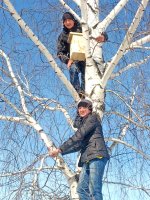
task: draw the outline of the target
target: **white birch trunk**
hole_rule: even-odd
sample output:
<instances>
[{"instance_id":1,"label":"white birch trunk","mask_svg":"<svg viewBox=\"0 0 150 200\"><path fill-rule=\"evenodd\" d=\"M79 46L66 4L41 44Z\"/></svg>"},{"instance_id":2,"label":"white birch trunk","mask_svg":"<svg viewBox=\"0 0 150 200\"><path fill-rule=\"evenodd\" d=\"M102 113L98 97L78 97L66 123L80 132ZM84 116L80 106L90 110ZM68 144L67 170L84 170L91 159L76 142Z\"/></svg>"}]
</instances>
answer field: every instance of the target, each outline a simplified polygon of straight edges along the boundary
<instances>
[{"instance_id":1,"label":"white birch trunk","mask_svg":"<svg viewBox=\"0 0 150 200\"><path fill-rule=\"evenodd\" d=\"M102 57L102 50L101 48L102 44L98 43L94 39L89 36L92 35L95 37L99 35L99 34L96 28L92 28L98 23L99 15L99 1L87 1L81 0L81 11L83 22L82 21L83 36L86 40L87 41L86 50L86 68L85 79L86 85L85 90L88 97L92 100L94 109L100 116L101 118L103 117L104 107L104 90L101 86L101 76L99 70L100 67L103 71L104 65L104 63L102 63L103 58ZM89 31L93 32L89 34Z\"/></svg>"}]
</instances>

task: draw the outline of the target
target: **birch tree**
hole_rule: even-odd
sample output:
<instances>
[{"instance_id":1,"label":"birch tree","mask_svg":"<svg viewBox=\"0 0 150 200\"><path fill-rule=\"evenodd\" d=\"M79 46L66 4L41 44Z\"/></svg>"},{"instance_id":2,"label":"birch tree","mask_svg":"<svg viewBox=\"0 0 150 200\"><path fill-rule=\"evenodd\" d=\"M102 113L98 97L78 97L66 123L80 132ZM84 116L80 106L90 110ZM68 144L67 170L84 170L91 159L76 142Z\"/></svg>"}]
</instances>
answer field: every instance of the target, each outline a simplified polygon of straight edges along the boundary
<instances>
[{"instance_id":1,"label":"birch tree","mask_svg":"<svg viewBox=\"0 0 150 200\"><path fill-rule=\"evenodd\" d=\"M133 199L133 192L136 199L146 199L150 196L149 173L150 156L149 151L150 130L149 123L149 91L149 57L150 43L149 18L149 0L132 1L128 0L112 1L84 0L62 1L29 1L28 3L4 0L1 2L0 13L2 24L0 28L1 32L0 59L1 79L0 100L1 110L0 114L1 126L1 153L0 166L1 185L2 192L0 199L52 199L56 200L69 199L79 199L76 190L79 170L75 168L77 155L59 156L55 161L48 156L48 149L53 149L73 134L75 130L73 126L73 119L75 115L76 105L80 98L68 79L68 73L56 56L56 34L60 32L62 11L70 11L82 25L83 37L86 42L86 86L85 91L86 97L93 102L94 109L101 117L105 139L110 151L111 158L104 176L104 199ZM105 31L110 38L106 44L97 43L95 38Z\"/></svg>"}]
</instances>

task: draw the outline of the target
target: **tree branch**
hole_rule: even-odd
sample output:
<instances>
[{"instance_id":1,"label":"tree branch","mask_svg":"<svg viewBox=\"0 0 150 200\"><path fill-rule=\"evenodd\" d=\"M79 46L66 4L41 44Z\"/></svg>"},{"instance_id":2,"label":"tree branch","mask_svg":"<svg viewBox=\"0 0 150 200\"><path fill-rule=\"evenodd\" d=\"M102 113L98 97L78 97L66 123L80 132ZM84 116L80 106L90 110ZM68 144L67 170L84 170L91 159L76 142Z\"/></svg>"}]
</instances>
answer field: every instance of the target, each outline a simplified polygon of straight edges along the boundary
<instances>
[{"instance_id":1,"label":"tree branch","mask_svg":"<svg viewBox=\"0 0 150 200\"><path fill-rule=\"evenodd\" d=\"M75 13L73 9L70 8L70 6L68 6L64 0L59 0L62 5L71 13L74 15L77 20L81 23L81 18ZM77 3L78 7L79 5L77 2L77 1L74 2Z\"/></svg>"},{"instance_id":2,"label":"tree branch","mask_svg":"<svg viewBox=\"0 0 150 200\"><path fill-rule=\"evenodd\" d=\"M133 150L137 153L141 155L146 159L150 160L150 156L145 154L145 153L140 150L136 148L132 145L125 142L119 139L113 138L105 138L105 141L112 141L117 143L122 144L128 147Z\"/></svg>"},{"instance_id":3,"label":"tree branch","mask_svg":"<svg viewBox=\"0 0 150 200\"><path fill-rule=\"evenodd\" d=\"M72 0L80 7L81 5L80 0Z\"/></svg>"},{"instance_id":4,"label":"tree branch","mask_svg":"<svg viewBox=\"0 0 150 200\"><path fill-rule=\"evenodd\" d=\"M18 81L15 76L14 72L13 72L9 58L1 49L0 51L0 55L4 57L6 61L7 65L10 75L11 78L18 91L20 97L20 101L22 106L22 108L24 112L24 113L28 114L28 111L26 106L25 99L22 88L21 87Z\"/></svg>"},{"instance_id":5,"label":"tree branch","mask_svg":"<svg viewBox=\"0 0 150 200\"><path fill-rule=\"evenodd\" d=\"M44 109L52 111L57 110L61 111L64 115L68 123L72 128L73 130L77 130L73 127L73 121L69 115L69 113L67 111L60 103L53 99L43 98L37 97L39 96L34 96L29 92L27 93L26 94L32 98L34 100L40 103L40 104ZM56 105L56 107L50 107L49 104L51 103L55 103ZM46 104L43 103L43 101L46 101Z\"/></svg>"},{"instance_id":6,"label":"tree branch","mask_svg":"<svg viewBox=\"0 0 150 200\"><path fill-rule=\"evenodd\" d=\"M129 124L126 124L123 128L120 135L119 135L118 139L121 140L124 138L129 127ZM112 151L114 148L114 147L119 143L114 141L111 145L110 148L111 153ZM135 92L133 92L131 99L131 104L130 102L131 106L132 106L134 102L135 96ZM128 116L126 117L131 118L131 112L129 109Z\"/></svg>"},{"instance_id":7,"label":"tree branch","mask_svg":"<svg viewBox=\"0 0 150 200\"><path fill-rule=\"evenodd\" d=\"M147 56L147 57L137 62L133 63L130 64L118 71L118 72L111 75L110 79L112 79L119 76L124 72L132 68L138 67L143 64L147 62L150 58L150 56Z\"/></svg>"},{"instance_id":8,"label":"tree branch","mask_svg":"<svg viewBox=\"0 0 150 200\"><path fill-rule=\"evenodd\" d=\"M102 79L102 83L101 84L104 89L106 85L108 80L109 79L111 75L113 70L120 60L124 54L128 46L130 45L132 37L138 26L144 13L146 7L148 3L148 1L146 0L142 0L142 1L139 7L131 24L123 41L116 54L112 59L110 63L109 63L107 68Z\"/></svg>"},{"instance_id":9,"label":"tree branch","mask_svg":"<svg viewBox=\"0 0 150 200\"><path fill-rule=\"evenodd\" d=\"M18 115L23 115L23 113L13 104L2 94L0 92L0 98L8 105L16 111L16 113L20 114Z\"/></svg>"},{"instance_id":10,"label":"tree branch","mask_svg":"<svg viewBox=\"0 0 150 200\"><path fill-rule=\"evenodd\" d=\"M122 99L121 100L128 108L130 112L132 112L139 121L142 122L142 118L141 120L140 116L138 116L132 108L131 105L133 104L129 105L123 98L124 97L122 97L114 91L110 91L111 92L114 94L118 97L120 98L118 99ZM109 90L107 90L108 91L109 93Z\"/></svg>"},{"instance_id":11,"label":"tree branch","mask_svg":"<svg viewBox=\"0 0 150 200\"><path fill-rule=\"evenodd\" d=\"M12 16L16 21L19 25L25 32L28 36L34 43L43 54L46 58L53 69L60 79L64 84L71 94L75 100L75 101L79 101L80 98L79 98L78 94L74 88L71 84L70 81L68 81L66 77L57 65L57 64L53 58L52 56L47 49L38 38L32 31L29 27L20 16L17 12L13 6L10 2L9 0L3 0L6 5L7 6L9 11Z\"/></svg>"},{"instance_id":12,"label":"tree branch","mask_svg":"<svg viewBox=\"0 0 150 200\"><path fill-rule=\"evenodd\" d=\"M110 24L113 20L124 7L127 3L129 0L120 0L119 2L114 8L107 16L103 21L99 23L98 28L100 31L101 33L103 29L104 32L106 29Z\"/></svg>"},{"instance_id":13,"label":"tree branch","mask_svg":"<svg viewBox=\"0 0 150 200\"><path fill-rule=\"evenodd\" d=\"M120 185L134 189L140 190L139 189L143 191L149 196L150 196L149 192L150 190L149 188L146 188L142 186L144 185L138 186L131 185L123 182L109 181L105 181L105 180L102 182L109 184Z\"/></svg>"},{"instance_id":14,"label":"tree branch","mask_svg":"<svg viewBox=\"0 0 150 200\"><path fill-rule=\"evenodd\" d=\"M19 117L7 116L0 115L0 120L8 121L13 122L19 123L27 125L29 125L28 121L24 118L23 117Z\"/></svg>"},{"instance_id":15,"label":"tree branch","mask_svg":"<svg viewBox=\"0 0 150 200\"><path fill-rule=\"evenodd\" d=\"M123 118L132 123L138 127L141 127L139 128L150 130L150 127L143 124L140 124L136 122L132 119L126 116L125 115L118 112L116 112L110 111L112 112L108 112L116 115L117 115Z\"/></svg>"},{"instance_id":16,"label":"tree branch","mask_svg":"<svg viewBox=\"0 0 150 200\"><path fill-rule=\"evenodd\" d=\"M129 49L137 48L142 47L143 44L150 42L150 35L148 35L136 41L131 43L129 47ZM128 52L128 49L127 50Z\"/></svg>"}]
</instances>

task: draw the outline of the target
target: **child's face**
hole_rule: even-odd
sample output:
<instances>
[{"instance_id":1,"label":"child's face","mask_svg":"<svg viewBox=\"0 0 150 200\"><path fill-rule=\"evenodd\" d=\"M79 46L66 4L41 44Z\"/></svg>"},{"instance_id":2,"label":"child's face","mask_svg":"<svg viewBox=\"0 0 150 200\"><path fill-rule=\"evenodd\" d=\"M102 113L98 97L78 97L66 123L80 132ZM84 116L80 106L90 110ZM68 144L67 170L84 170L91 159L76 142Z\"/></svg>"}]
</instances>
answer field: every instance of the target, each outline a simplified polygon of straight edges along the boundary
<instances>
[{"instance_id":1,"label":"child's face","mask_svg":"<svg viewBox=\"0 0 150 200\"><path fill-rule=\"evenodd\" d=\"M72 19L66 19L64 22L64 26L68 29L69 29L73 28L75 23L74 22Z\"/></svg>"},{"instance_id":2,"label":"child's face","mask_svg":"<svg viewBox=\"0 0 150 200\"><path fill-rule=\"evenodd\" d=\"M91 114L91 110L90 110L86 107L82 107L82 106L78 108L78 112L80 117L84 117L88 115L90 112Z\"/></svg>"}]
</instances>

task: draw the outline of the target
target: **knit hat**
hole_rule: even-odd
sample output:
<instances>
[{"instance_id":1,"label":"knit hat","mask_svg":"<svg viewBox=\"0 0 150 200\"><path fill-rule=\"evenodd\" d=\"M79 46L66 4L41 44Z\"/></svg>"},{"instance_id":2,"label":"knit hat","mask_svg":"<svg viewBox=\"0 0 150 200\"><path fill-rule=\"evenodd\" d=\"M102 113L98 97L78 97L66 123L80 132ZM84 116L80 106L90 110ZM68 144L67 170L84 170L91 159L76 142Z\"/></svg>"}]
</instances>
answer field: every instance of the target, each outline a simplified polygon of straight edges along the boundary
<instances>
[{"instance_id":1,"label":"knit hat","mask_svg":"<svg viewBox=\"0 0 150 200\"><path fill-rule=\"evenodd\" d=\"M86 99L81 100L78 104L78 108L81 107L85 107L92 111L92 102Z\"/></svg>"},{"instance_id":2,"label":"knit hat","mask_svg":"<svg viewBox=\"0 0 150 200\"><path fill-rule=\"evenodd\" d=\"M74 21L75 21L75 19L73 15L69 12L66 12L64 13L62 18L63 22L63 24L66 19L70 19Z\"/></svg>"}]
</instances>

